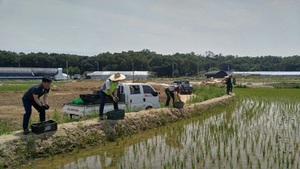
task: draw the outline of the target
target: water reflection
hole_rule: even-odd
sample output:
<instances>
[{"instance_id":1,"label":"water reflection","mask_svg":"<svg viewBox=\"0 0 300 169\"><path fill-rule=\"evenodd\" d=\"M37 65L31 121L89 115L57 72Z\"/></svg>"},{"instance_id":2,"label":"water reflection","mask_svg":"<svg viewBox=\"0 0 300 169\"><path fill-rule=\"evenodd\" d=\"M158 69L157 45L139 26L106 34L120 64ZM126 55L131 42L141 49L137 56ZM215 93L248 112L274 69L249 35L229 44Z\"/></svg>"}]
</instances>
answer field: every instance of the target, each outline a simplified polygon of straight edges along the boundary
<instances>
[{"instance_id":1,"label":"water reflection","mask_svg":"<svg viewBox=\"0 0 300 169\"><path fill-rule=\"evenodd\" d=\"M103 167L107 167L111 165L112 161L112 158L106 156L106 152L105 154L101 159L101 156L99 155L82 158L79 159L71 163L65 165L60 169L85 169L83 168L90 169L99 169ZM102 158L102 162L101 164L101 160Z\"/></svg>"}]
</instances>

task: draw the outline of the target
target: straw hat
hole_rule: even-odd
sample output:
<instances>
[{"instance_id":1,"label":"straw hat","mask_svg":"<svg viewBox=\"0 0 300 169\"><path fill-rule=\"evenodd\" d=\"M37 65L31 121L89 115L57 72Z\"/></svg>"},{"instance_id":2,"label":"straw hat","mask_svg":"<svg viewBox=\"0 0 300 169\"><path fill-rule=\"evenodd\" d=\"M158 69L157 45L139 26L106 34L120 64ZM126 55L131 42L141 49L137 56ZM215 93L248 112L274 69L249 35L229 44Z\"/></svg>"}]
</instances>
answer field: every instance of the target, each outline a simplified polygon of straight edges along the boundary
<instances>
[{"instance_id":1,"label":"straw hat","mask_svg":"<svg viewBox=\"0 0 300 169\"><path fill-rule=\"evenodd\" d=\"M112 81L116 81L123 80L127 77L125 75L118 73L114 73L116 74L113 74L108 78Z\"/></svg>"}]
</instances>

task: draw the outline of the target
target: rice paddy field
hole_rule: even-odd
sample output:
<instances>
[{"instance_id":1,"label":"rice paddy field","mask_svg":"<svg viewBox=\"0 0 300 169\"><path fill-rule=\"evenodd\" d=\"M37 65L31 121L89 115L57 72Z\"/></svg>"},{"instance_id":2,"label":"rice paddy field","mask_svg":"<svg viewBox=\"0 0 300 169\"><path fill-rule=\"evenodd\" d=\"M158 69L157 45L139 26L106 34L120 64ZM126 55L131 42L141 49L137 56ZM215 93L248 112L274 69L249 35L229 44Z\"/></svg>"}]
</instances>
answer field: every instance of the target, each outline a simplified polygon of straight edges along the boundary
<instances>
[{"instance_id":1,"label":"rice paddy field","mask_svg":"<svg viewBox=\"0 0 300 169\"><path fill-rule=\"evenodd\" d=\"M211 110L204 115L185 120L138 134L121 138L114 142L109 142L99 146L83 150L78 149L70 154L68 153L29 163L25 168L58 168L62 169L85 168L117 168L122 169L161 168L165 169L206 168L271 168L275 169L288 168L300 168L300 153L299 149L300 143L300 129L299 124L300 116L299 89L252 88L236 88L234 91L236 95L236 100L225 107L217 107Z\"/></svg>"}]
</instances>

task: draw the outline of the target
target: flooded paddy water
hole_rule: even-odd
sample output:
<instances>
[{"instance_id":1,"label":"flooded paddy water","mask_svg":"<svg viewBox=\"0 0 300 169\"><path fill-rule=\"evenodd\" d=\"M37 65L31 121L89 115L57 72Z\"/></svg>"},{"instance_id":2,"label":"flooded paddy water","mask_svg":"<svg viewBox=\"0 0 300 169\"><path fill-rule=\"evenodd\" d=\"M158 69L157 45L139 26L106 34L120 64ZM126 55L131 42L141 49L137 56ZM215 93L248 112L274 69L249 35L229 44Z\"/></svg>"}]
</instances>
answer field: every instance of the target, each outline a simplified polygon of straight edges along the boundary
<instances>
[{"instance_id":1,"label":"flooded paddy water","mask_svg":"<svg viewBox=\"0 0 300 169\"><path fill-rule=\"evenodd\" d=\"M79 149L69 154L67 153L49 158L33 162L24 168L58 168L62 169L87 168L127 168L131 169L150 168L234 168L300 168L300 153L299 149L300 139L300 130L299 126L300 114L300 104L299 102L300 90L290 89L235 89L236 95L235 101L225 107L217 108L202 116L184 120L170 125L158 128L138 134L121 138L114 142L108 142L102 145L83 150Z\"/></svg>"}]
</instances>

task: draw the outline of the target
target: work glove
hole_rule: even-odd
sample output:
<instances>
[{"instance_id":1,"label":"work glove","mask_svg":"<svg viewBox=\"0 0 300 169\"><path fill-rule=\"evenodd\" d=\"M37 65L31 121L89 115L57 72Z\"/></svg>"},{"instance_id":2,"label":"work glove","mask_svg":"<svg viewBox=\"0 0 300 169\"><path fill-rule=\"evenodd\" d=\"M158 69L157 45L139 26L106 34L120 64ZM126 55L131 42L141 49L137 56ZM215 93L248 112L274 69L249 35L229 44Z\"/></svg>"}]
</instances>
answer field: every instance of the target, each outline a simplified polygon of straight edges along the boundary
<instances>
[{"instance_id":1,"label":"work glove","mask_svg":"<svg viewBox=\"0 0 300 169\"><path fill-rule=\"evenodd\" d=\"M42 104L41 108L45 110L47 110L51 107L47 104Z\"/></svg>"},{"instance_id":2,"label":"work glove","mask_svg":"<svg viewBox=\"0 0 300 169\"><path fill-rule=\"evenodd\" d=\"M116 96L113 96L113 100L114 102L118 102L119 100L120 99Z\"/></svg>"}]
</instances>

